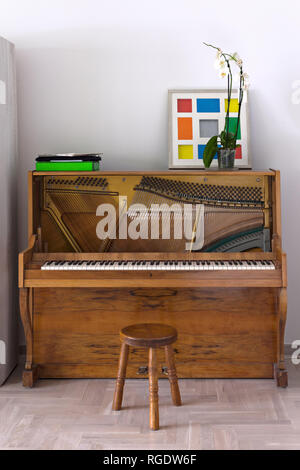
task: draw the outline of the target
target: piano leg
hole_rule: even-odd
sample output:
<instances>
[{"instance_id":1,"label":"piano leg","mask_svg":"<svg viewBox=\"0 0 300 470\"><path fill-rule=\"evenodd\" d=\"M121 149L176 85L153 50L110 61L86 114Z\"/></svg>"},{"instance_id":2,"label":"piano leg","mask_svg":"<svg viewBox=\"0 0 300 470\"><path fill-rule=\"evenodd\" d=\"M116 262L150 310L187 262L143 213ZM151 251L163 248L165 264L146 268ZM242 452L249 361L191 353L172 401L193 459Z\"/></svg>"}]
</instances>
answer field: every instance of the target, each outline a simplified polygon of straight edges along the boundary
<instances>
[{"instance_id":1,"label":"piano leg","mask_svg":"<svg viewBox=\"0 0 300 470\"><path fill-rule=\"evenodd\" d=\"M19 299L20 313L25 335L26 345L26 354L25 369L23 373L23 385L26 387L33 387L34 383L38 378L38 368L32 364L33 358L33 337L32 324L31 309L30 307L32 303L32 289L26 288L20 288L19 293Z\"/></svg>"},{"instance_id":2,"label":"piano leg","mask_svg":"<svg viewBox=\"0 0 300 470\"><path fill-rule=\"evenodd\" d=\"M285 388L288 384L288 374L285 368L284 343L285 327L286 323L287 307L287 289L284 287L279 290L277 307L278 323L278 331L277 350L277 354L278 362L274 366L274 378L276 378L277 386Z\"/></svg>"},{"instance_id":3,"label":"piano leg","mask_svg":"<svg viewBox=\"0 0 300 470\"><path fill-rule=\"evenodd\" d=\"M26 368L23 372L23 386L26 387L32 388L34 385L34 384L38 379L38 367L36 366L31 366L33 367L29 370L26 370Z\"/></svg>"}]
</instances>

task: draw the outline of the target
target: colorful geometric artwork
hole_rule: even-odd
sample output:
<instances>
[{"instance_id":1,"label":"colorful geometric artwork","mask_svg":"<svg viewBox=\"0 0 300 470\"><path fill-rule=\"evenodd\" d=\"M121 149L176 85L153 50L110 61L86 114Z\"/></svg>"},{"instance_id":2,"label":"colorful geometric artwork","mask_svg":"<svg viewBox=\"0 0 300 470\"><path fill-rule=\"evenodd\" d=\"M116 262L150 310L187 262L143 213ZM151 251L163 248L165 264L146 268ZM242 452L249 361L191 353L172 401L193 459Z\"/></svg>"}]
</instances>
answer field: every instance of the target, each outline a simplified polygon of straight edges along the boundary
<instances>
[{"instance_id":1,"label":"colorful geometric artwork","mask_svg":"<svg viewBox=\"0 0 300 470\"><path fill-rule=\"evenodd\" d=\"M238 111L238 100L236 97L235 99L231 99L230 102L229 111L233 113L237 113ZM225 112L227 112L228 106L228 100L226 97L225 102Z\"/></svg>"},{"instance_id":2,"label":"colorful geometric artwork","mask_svg":"<svg viewBox=\"0 0 300 470\"><path fill-rule=\"evenodd\" d=\"M192 140L193 138L193 127L192 118L188 117L182 117L178 118L178 140Z\"/></svg>"},{"instance_id":3,"label":"colorful geometric artwork","mask_svg":"<svg viewBox=\"0 0 300 470\"><path fill-rule=\"evenodd\" d=\"M192 112L192 99L178 99L177 102L177 111L178 113L183 112Z\"/></svg>"},{"instance_id":4,"label":"colorful geometric artwork","mask_svg":"<svg viewBox=\"0 0 300 470\"><path fill-rule=\"evenodd\" d=\"M197 101L197 112L200 113L219 113L220 111L220 99L208 98L198 98Z\"/></svg>"},{"instance_id":5,"label":"colorful geometric artwork","mask_svg":"<svg viewBox=\"0 0 300 470\"><path fill-rule=\"evenodd\" d=\"M226 129L227 131L227 125L229 129L229 132L235 134L236 132L238 118L236 117L229 117L229 126L227 121ZM237 139L240 140L241 138L241 133L240 124L239 126L237 135Z\"/></svg>"},{"instance_id":6,"label":"colorful geometric artwork","mask_svg":"<svg viewBox=\"0 0 300 470\"><path fill-rule=\"evenodd\" d=\"M236 148L235 159L242 159L242 150L241 146L240 146Z\"/></svg>"},{"instance_id":7,"label":"colorful geometric artwork","mask_svg":"<svg viewBox=\"0 0 300 470\"><path fill-rule=\"evenodd\" d=\"M193 145L178 145L178 158L181 159L193 159Z\"/></svg>"},{"instance_id":8,"label":"colorful geometric artwork","mask_svg":"<svg viewBox=\"0 0 300 470\"><path fill-rule=\"evenodd\" d=\"M203 159L203 154L205 147L205 145L203 144L198 144L198 159ZM217 159L217 152L214 156L214 159Z\"/></svg>"},{"instance_id":9,"label":"colorful geometric artwork","mask_svg":"<svg viewBox=\"0 0 300 470\"><path fill-rule=\"evenodd\" d=\"M212 119L208 120L204 119L200 119L199 121L200 129L200 137L206 138L207 137L209 138L220 133L219 132L218 120L214 120Z\"/></svg>"},{"instance_id":10,"label":"colorful geometric artwork","mask_svg":"<svg viewBox=\"0 0 300 470\"><path fill-rule=\"evenodd\" d=\"M169 90L169 168L204 168L203 159L203 152L208 141L212 136L217 135L225 128L225 123L228 106L227 90ZM243 168L251 168L249 155L248 122L248 114L247 93L244 91L244 98L240 116L240 121L237 134L237 147L235 156L236 162L235 166ZM229 118L226 124L226 129L232 133L236 132L238 117L238 90L233 90L229 108ZM215 154L211 167L217 167L217 154Z\"/></svg>"}]
</instances>

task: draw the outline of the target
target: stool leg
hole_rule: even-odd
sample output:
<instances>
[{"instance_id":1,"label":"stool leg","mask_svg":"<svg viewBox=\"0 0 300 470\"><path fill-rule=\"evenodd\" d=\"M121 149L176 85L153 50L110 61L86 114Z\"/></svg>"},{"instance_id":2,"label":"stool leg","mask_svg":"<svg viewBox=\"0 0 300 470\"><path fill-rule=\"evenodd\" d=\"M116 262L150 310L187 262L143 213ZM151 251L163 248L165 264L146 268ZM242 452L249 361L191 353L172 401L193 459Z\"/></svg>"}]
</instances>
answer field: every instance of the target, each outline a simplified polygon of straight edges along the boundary
<instances>
[{"instance_id":1,"label":"stool leg","mask_svg":"<svg viewBox=\"0 0 300 470\"><path fill-rule=\"evenodd\" d=\"M168 371L168 376L170 384L171 392L173 403L176 406L181 406L182 402L181 401L180 391L179 389L177 377L174 357L174 353L172 345L169 345L165 346L165 352Z\"/></svg>"},{"instance_id":2,"label":"stool leg","mask_svg":"<svg viewBox=\"0 0 300 470\"><path fill-rule=\"evenodd\" d=\"M123 391L126 375L126 371L128 359L129 347L126 343L122 342L121 347L118 372L115 389L113 402L112 409L116 411L121 409L123 395Z\"/></svg>"},{"instance_id":3,"label":"stool leg","mask_svg":"<svg viewBox=\"0 0 300 470\"><path fill-rule=\"evenodd\" d=\"M156 348L149 348L149 389L150 411L149 417L150 419L150 428L153 430L159 430L159 418L158 395L158 380L157 363Z\"/></svg>"}]
</instances>

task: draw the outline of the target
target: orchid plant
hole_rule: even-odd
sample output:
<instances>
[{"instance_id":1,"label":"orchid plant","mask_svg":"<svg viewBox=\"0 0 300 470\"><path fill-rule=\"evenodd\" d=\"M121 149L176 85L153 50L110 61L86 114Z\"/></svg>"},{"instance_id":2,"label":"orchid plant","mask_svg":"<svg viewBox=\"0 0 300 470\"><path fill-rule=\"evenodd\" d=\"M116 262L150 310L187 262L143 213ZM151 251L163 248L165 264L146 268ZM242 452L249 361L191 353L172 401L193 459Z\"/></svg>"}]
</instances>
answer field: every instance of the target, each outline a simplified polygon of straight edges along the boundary
<instances>
[{"instance_id":1,"label":"orchid plant","mask_svg":"<svg viewBox=\"0 0 300 470\"><path fill-rule=\"evenodd\" d=\"M236 143L240 121L240 115L244 92L249 88L249 75L243 71L243 62L237 53L230 54L223 52L220 48L210 44L204 43L207 46L216 49L217 53L215 61L215 67L219 72L219 76L222 78L227 78L228 97L227 104L227 109L224 129L219 135L211 137L209 141L208 141L204 150L203 159L204 167L209 168L216 152L217 152L220 144L223 149L236 149L237 145ZM233 76L231 68L231 64L235 64L239 68L239 72L238 76L239 84L238 111L238 118L235 133L229 132L229 114L232 90Z\"/></svg>"}]
</instances>

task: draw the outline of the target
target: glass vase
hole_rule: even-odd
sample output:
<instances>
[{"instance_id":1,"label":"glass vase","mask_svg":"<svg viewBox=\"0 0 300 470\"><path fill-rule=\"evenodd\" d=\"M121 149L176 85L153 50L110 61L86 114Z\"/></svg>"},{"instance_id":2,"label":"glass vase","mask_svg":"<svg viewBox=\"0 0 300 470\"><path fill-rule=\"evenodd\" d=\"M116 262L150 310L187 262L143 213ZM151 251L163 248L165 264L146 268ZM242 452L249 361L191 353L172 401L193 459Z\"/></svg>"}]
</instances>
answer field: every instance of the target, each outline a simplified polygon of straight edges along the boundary
<instances>
[{"instance_id":1,"label":"glass vase","mask_svg":"<svg viewBox=\"0 0 300 470\"><path fill-rule=\"evenodd\" d=\"M218 157L218 165L219 169L230 169L234 167L235 161L235 155L236 149L233 149L219 148L217 153Z\"/></svg>"}]
</instances>

